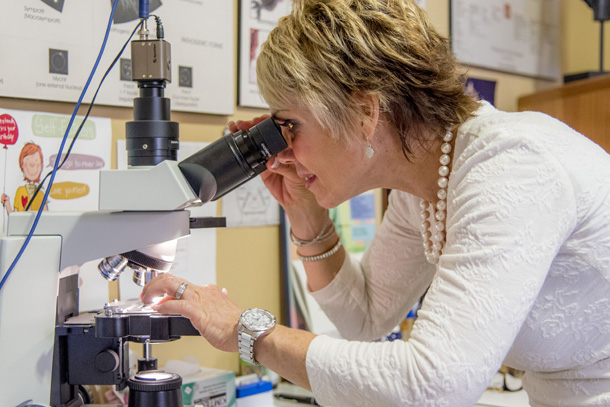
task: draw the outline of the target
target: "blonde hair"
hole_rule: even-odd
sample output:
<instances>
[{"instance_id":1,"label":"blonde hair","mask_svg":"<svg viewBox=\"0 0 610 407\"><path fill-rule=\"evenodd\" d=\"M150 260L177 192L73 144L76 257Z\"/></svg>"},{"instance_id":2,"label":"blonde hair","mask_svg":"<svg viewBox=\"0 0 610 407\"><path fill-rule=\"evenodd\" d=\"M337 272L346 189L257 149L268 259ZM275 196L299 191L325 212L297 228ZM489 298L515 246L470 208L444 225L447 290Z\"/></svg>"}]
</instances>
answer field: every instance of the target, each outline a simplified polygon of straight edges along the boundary
<instances>
[{"instance_id":1,"label":"blonde hair","mask_svg":"<svg viewBox=\"0 0 610 407\"><path fill-rule=\"evenodd\" d=\"M472 115L478 103L464 93L465 75L458 66L447 39L443 37L433 28L424 11L411 0L294 0L291 14L282 18L262 46L257 62L258 85L263 98L272 106L288 106L296 100L299 106L311 112L319 123L335 137L346 137L359 123L366 123L369 117L360 104L358 95L373 95L379 99L381 112L401 137L404 155L408 158L412 152L410 143L416 140L426 146L425 136L431 134L442 136L448 128L460 124Z\"/></svg>"}]
</instances>

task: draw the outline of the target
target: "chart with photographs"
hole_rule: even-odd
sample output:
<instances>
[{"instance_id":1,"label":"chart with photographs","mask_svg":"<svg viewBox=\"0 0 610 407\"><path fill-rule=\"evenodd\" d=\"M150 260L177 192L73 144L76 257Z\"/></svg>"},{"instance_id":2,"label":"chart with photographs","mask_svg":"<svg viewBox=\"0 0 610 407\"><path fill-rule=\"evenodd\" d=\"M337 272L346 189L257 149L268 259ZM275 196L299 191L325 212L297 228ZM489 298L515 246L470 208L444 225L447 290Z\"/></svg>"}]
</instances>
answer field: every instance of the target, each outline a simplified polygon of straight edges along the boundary
<instances>
[{"instance_id":1,"label":"chart with photographs","mask_svg":"<svg viewBox=\"0 0 610 407\"><path fill-rule=\"evenodd\" d=\"M103 41L114 0L78 1L50 0L0 0L0 26L0 58L2 65L0 72L0 96L70 102L76 102L91 72ZM234 103L233 2L221 0L149 0L150 13L159 16L164 27L165 39L171 46L171 83L167 84L166 94L171 100L173 110L219 114L233 114ZM139 0L118 0L104 54L84 102L89 102L104 73L139 22ZM114 68L105 80L96 100L97 104L131 107L138 92L137 84L131 81L131 52L129 44ZM156 30L155 19L150 18L149 29L153 38Z\"/></svg>"},{"instance_id":2,"label":"chart with photographs","mask_svg":"<svg viewBox=\"0 0 610 407\"><path fill-rule=\"evenodd\" d=\"M283 16L289 14L292 6L292 0L240 0L239 7L240 20L239 35L239 70L238 105L248 107L267 108L267 105L260 95L257 85L256 76L256 62L260 49L261 44L265 41L270 31L276 26L279 19Z\"/></svg>"}]
</instances>

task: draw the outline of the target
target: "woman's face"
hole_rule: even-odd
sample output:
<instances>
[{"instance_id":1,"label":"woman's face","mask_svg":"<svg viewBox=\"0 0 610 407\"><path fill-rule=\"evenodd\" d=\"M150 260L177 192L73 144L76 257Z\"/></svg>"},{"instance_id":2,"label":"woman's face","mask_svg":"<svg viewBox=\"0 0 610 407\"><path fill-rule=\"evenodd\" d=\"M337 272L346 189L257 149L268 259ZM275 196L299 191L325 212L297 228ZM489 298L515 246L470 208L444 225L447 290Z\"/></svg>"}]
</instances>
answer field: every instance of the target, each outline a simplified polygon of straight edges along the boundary
<instances>
[{"instance_id":1,"label":"woman's face","mask_svg":"<svg viewBox=\"0 0 610 407\"><path fill-rule=\"evenodd\" d=\"M33 182L38 179L42 170L42 162L38 153L33 153L35 154L28 155L23 158L22 170L25 178L29 181Z\"/></svg>"},{"instance_id":2,"label":"woman's face","mask_svg":"<svg viewBox=\"0 0 610 407\"><path fill-rule=\"evenodd\" d=\"M350 139L348 143L331 138L329 131L323 128L315 119L311 113L299 108L272 109L273 116L282 126L283 134L288 144L288 148L276 156L282 164L294 164L299 177L305 180L307 189L311 191L320 205L326 208L332 208L349 199L367 190L366 185L366 170L364 151L366 144L364 137L359 142L357 136Z\"/></svg>"}]
</instances>

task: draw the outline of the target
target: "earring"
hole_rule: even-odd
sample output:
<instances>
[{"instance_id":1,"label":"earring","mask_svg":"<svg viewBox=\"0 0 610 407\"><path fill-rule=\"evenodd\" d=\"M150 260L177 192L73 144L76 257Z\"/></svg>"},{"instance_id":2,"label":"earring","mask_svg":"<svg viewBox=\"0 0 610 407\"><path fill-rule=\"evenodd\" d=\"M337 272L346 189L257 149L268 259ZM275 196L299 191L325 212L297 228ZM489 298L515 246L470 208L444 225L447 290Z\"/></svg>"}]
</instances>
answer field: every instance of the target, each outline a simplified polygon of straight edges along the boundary
<instances>
[{"instance_id":1,"label":"earring","mask_svg":"<svg viewBox=\"0 0 610 407\"><path fill-rule=\"evenodd\" d=\"M365 150L365 154L368 159L372 158L375 152L370 143L371 142L367 140L368 144L367 148Z\"/></svg>"}]
</instances>

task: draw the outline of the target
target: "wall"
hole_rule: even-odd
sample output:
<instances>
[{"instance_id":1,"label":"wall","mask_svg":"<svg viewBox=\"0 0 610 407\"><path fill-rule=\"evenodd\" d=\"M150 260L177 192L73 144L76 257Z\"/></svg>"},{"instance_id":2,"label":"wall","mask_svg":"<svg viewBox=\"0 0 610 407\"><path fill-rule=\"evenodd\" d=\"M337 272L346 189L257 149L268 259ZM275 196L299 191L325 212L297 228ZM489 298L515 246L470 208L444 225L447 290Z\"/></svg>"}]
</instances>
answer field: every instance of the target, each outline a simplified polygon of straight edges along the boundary
<instances>
[{"instance_id":1,"label":"wall","mask_svg":"<svg viewBox=\"0 0 610 407\"><path fill-rule=\"evenodd\" d=\"M568 74L599 70L599 41L600 23L593 20L593 10L582 0L558 0L560 4L560 60L562 74ZM471 67L469 71L470 76L482 79L497 81L496 88L496 106L502 110L511 111L517 111L517 101L520 96L526 95L562 85L562 81L556 81L538 80L522 76L508 74ZM427 0L427 9L430 17L439 31L445 35L449 35L449 0ZM607 48L610 43L610 31L606 22L604 37L605 50L604 57L604 66L606 71L610 70L610 53Z\"/></svg>"},{"instance_id":2,"label":"wall","mask_svg":"<svg viewBox=\"0 0 610 407\"><path fill-rule=\"evenodd\" d=\"M276 315L282 315L282 303L279 243L279 227L221 229L217 229L217 282L219 286L227 288L230 297L242 308L259 307L267 309ZM573 0L561 0L562 54L563 72L570 72L597 69L597 52L598 24L593 22L591 10L581 1ZM160 366L168 359L181 359L185 356L196 356L204 366L239 371L239 360L237 355L220 352L212 348L200 338L183 338L175 343L154 345L153 354L159 358ZM236 107L233 116L222 116L173 112L172 119L179 122L181 141L212 141L219 138L228 120L248 119L266 112L259 109L248 109ZM496 105L502 110L517 111L517 100L520 96L551 87L559 86L559 82L552 82L472 68L469 75L479 78L497 81L496 94ZM0 106L10 109L33 110L65 114L71 114L74 105L66 103L0 98ZM112 118L113 142L124 137L125 122L133 119L130 108L99 106L93 109L92 115ZM446 36L449 32L449 9L447 0L427 0L429 13L436 27ZM109 297L115 299L117 288L112 284ZM235 9L234 26L237 27L237 0L233 0ZM112 152L112 166L116 169L116 153ZM237 42L235 42L235 53L237 61ZM132 345L137 349L140 345Z\"/></svg>"},{"instance_id":3,"label":"wall","mask_svg":"<svg viewBox=\"0 0 610 407\"><path fill-rule=\"evenodd\" d=\"M561 0L562 51L562 60L563 72L568 73L575 73L599 70L600 23L593 20L593 11L586 4L583 0ZM608 49L608 44L610 44L610 32L608 27L608 23L605 23L604 42L605 47L604 54L604 65L605 71L610 71L610 53Z\"/></svg>"},{"instance_id":4,"label":"wall","mask_svg":"<svg viewBox=\"0 0 610 407\"><path fill-rule=\"evenodd\" d=\"M469 76L480 79L496 81L496 87L495 104L499 109L509 111L517 111L517 98L524 94L532 93L540 89L545 89L551 87L558 86L560 82L556 82L545 80L537 80L529 77L509 74L472 67L468 67L468 72ZM427 10L436 28L444 35L449 35L450 31L449 22L450 18L449 9L449 0L427 0Z\"/></svg>"}]
</instances>

